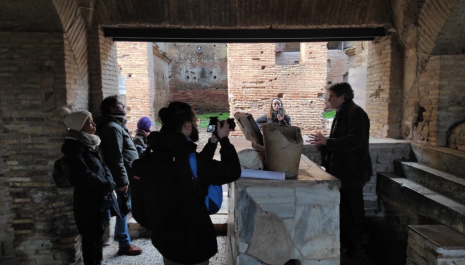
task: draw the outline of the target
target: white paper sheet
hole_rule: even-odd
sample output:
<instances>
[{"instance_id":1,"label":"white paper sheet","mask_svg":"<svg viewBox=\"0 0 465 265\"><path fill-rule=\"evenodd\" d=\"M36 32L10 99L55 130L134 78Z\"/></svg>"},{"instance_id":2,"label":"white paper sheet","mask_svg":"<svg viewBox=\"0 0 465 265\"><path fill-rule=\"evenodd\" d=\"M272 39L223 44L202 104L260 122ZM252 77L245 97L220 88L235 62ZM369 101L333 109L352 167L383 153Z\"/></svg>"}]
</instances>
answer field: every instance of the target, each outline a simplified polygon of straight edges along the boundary
<instances>
[{"instance_id":1,"label":"white paper sheet","mask_svg":"<svg viewBox=\"0 0 465 265\"><path fill-rule=\"evenodd\" d=\"M269 171L256 170L248 169L242 169L241 178L252 178L263 179L280 180L284 180L285 178L285 173L283 172Z\"/></svg>"}]
</instances>

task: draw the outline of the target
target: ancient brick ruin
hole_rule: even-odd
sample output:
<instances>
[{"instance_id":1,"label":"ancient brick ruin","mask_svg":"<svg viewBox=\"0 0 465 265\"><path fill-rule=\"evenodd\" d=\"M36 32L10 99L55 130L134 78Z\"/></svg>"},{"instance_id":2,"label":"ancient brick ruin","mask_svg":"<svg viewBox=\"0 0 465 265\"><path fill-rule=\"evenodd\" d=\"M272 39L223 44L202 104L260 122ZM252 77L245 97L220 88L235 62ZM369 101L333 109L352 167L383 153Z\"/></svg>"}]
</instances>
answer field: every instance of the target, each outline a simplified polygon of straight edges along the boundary
<instances>
[{"instance_id":1,"label":"ancient brick ruin","mask_svg":"<svg viewBox=\"0 0 465 265\"><path fill-rule=\"evenodd\" d=\"M155 119L156 111L170 100L179 99L192 101L195 107L222 110L219 105L202 106L204 99L229 102L229 112L249 111L256 116L263 114L270 98L281 94L295 124L308 134L313 130L325 130L320 114L326 108L323 89L345 77L326 71L335 58L342 58L344 71L356 73L366 64L365 108L370 118L372 139L370 148L375 174L364 188L366 214L373 250L382 260L394 259L390 264L425 264L420 248L407 247L415 242L435 251L447 248L448 244L435 248L429 246L430 234L410 225L442 225L459 234L464 234L465 214L462 198L453 194L463 194L465 135L464 123L465 97L464 42L465 0L412 0L348 1L342 0L276 1L243 0L229 1L211 1L195 0L184 3L177 1L122 0L19 1L5 0L0 9L0 192L0 264L4 261L14 264L69 264L81 260L80 239L74 222L72 206L72 190L57 190L52 179L53 162L62 156L60 150L66 130L58 111L65 105L75 110L89 110L98 118L100 102L107 96L121 93L119 84L124 80L126 87L125 102L131 106L130 126L134 126L138 117L147 116ZM181 54L181 48L168 45L178 40L182 47L190 45L184 40L202 28L236 38L237 43L216 41L228 47L211 47L212 43L200 45L204 53L227 49L227 53L208 61L209 66L197 69L195 62L170 55ZM276 58L275 43L288 43L290 39L280 39L271 34L290 32L297 29L306 30L320 29L319 33L300 40L300 57ZM354 41L343 32L356 32L383 27L385 35L362 40L355 47L355 57L348 51L327 51L327 43L338 37L323 38L329 34L339 34L340 41ZM178 33L166 42L148 35L109 37L107 31L112 28L119 30L160 29L171 30ZM266 35L248 36L242 30L265 30L273 39L260 44L259 38ZM175 90L180 83L195 86L192 78L208 80L209 84L182 91ZM320 159L317 148L306 145L303 153L316 162ZM178 62L191 63L189 70L180 67L176 76L170 76L175 58ZM132 68L139 60L148 61L144 71ZM385 247L382 242L395 246L387 251L376 251ZM132 82L134 76L142 77L143 83ZM244 96L253 100L243 101Z\"/></svg>"}]
</instances>

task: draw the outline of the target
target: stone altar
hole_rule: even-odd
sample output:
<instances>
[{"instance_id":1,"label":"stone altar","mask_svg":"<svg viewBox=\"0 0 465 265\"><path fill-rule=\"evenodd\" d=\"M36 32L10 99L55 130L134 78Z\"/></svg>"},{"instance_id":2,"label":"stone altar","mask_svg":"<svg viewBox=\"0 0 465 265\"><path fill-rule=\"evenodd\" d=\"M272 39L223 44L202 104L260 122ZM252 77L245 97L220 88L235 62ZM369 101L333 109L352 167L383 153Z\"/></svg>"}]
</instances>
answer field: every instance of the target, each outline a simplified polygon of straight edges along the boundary
<instances>
[{"instance_id":1,"label":"stone altar","mask_svg":"<svg viewBox=\"0 0 465 265\"><path fill-rule=\"evenodd\" d=\"M228 265L254 265L259 264L282 265L291 260L296 260L294 264L309 265L317 264L319 265L340 264L339 217L339 211L340 195L339 191L340 183L338 179L327 173L302 154L297 179L280 181L276 180L241 179L229 185L228 191L229 195L228 234L227 244L228 252ZM250 148L250 143L239 142L232 140L238 151L245 148Z\"/></svg>"}]
</instances>

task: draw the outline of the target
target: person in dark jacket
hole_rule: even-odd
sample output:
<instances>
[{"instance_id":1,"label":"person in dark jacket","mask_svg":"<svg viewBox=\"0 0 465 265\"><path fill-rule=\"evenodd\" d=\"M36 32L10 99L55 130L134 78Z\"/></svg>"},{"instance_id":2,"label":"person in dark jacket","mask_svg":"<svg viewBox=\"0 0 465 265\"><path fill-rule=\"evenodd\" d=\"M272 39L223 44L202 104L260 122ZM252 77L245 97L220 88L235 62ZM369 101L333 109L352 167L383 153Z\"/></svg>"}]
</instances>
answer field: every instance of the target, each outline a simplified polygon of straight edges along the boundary
<instances>
[{"instance_id":1,"label":"person in dark jacket","mask_svg":"<svg viewBox=\"0 0 465 265\"><path fill-rule=\"evenodd\" d=\"M163 256L165 265L188 264L209 264L209 259L216 254L218 250L215 231L205 204L208 186L212 184L221 185L235 181L240 177L241 171L240 163L235 148L229 141L229 127L218 124L218 138L213 135L200 153L196 152L197 146L194 142L198 141L199 137L196 114L190 105L182 102L171 102L168 107L160 110L159 116L163 125L159 132L152 132L148 138L148 149L145 154L146 158L138 160L134 163L135 177L142 178L145 189L145 204L147 208L148 221L152 230L152 243ZM194 178L191 170L189 158L190 153L196 153L197 169L197 178ZM221 145L221 161L212 160L219 141Z\"/></svg>"},{"instance_id":2,"label":"person in dark jacket","mask_svg":"<svg viewBox=\"0 0 465 265\"><path fill-rule=\"evenodd\" d=\"M287 115L287 113L283 106L282 100L279 98L273 98L271 102L270 107L268 113L256 119L256 122L260 130L261 128L262 130L262 123L278 123L284 125L291 125L291 119L289 115ZM283 115L279 114L278 111L280 107L283 108Z\"/></svg>"},{"instance_id":3,"label":"person in dark jacket","mask_svg":"<svg viewBox=\"0 0 465 265\"><path fill-rule=\"evenodd\" d=\"M340 212L341 246L343 250L347 250L347 256L356 256L363 253L364 206L363 197L363 188L373 174L372 165L369 149L369 138L370 122L368 116L364 110L353 102L354 93L350 85L344 82L333 85L329 89L329 101L333 109L337 110L332 126L329 138L327 138L320 133L312 135L313 139L312 143L323 147L324 157L324 166L329 173L340 179L341 183L340 196L341 194Z\"/></svg>"},{"instance_id":4,"label":"person in dark jacket","mask_svg":"<svg viewBox=\"0 0 465 265\"><path fill-rule=\"evenodd\" d=\"M97 129L97 133L102 140L101 147L103 157L111 172L117 188L116 191L119 205L130 204L131 192L129 185L128 177L132 175L132 164L134 160L138 159L138 153L126 126L125 111L125 105L119 99L117 95L105 98L102 102L100 108L102 116L96 119ZM122 216L116 218L116 230L119 243L119 253L126 255L138 255L142 253L142 249L132 244L128 231L127 218L127 212L123 212L124 207L120 207ZM129 198L127 203L123 201L123 198Z\"/></svg>"},{"instance_id":5,"label":"person in dark jacket","mask_svg":"<svg viewBox=\"0 0 465 265\"><path fill-rule=\"evenodd\" d=\"M147 147L147 138L150 132L151 124L151 120L147 117L143 117L138 121L137 126L136 134L133 140L135 146L139 154L139 156L141 156Z\"/></svg>"},{"instance_id":6,"label":"person in dark jacket","mask_svg":"<svg viewBox=\"0 0 465 265\"><path fill-rule=\"evenodd\" d=\"M110 171L103 161L99 154L98 147L100 143L99 137L95 135L95 125L92 119L91 113L86 111L80 111L72 112L68 109L64 108L62 112L63 121L69 129L68 134L62 147L62 151L65 155L68 167L71 177L75 184L74 195L74 216L78 230L82 237L82 248L84 265L94 265L101 264L102 260L102 236L106 227L109 225L110 209L114 213L119 214L119 212L113 192L116 186L112 178Z\"/></svg>"}]
</instances>

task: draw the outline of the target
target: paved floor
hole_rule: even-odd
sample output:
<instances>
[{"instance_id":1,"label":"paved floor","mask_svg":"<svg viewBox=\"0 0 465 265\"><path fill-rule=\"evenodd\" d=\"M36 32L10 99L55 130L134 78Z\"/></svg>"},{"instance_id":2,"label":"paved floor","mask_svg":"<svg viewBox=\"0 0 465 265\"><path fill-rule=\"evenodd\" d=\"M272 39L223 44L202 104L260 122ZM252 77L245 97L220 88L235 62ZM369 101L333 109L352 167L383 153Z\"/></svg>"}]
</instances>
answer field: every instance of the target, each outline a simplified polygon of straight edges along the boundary
<instances>
[{"instance_id":1,"label":"paved floor","mask_svg":"<svg viewBox=\"0 0 465 265\"><path fill-rule=\"evenodd\" d=\"M105 247L103 252L104 260L104 264L109 265L163 265L163 259L161 255L153 246L150 239L142 238L133 240L133 244L137 245L143 249L143 253L138 256L125 256L117 254L118 248L118 243L116 242L109 246ZM226 236L217 236L218 248L218 252L215 256L210 259L210 265L222 265L226 264L227 257L226 246Z\"/></svg>"}]
</instances>

